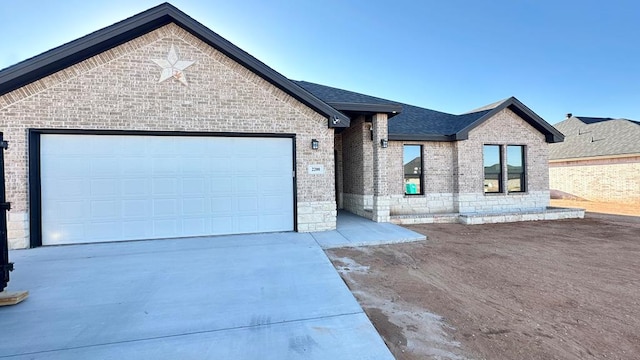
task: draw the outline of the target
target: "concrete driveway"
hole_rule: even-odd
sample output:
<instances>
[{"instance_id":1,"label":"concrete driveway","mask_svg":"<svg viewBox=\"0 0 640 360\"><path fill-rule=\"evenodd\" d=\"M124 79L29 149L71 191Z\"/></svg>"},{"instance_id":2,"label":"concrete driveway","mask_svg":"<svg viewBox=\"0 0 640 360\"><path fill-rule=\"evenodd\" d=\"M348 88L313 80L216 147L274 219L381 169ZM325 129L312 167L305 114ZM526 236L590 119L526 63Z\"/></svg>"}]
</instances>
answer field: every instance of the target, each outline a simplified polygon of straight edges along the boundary
<instances>
[{"instance_id":1,"label":"concrete driveway","mask_svg":"<svg viewBox=\"0 0 640 360\"><path fill-rule=\"evenodd\" d=\"M384 343L321 249L310 234L292 233L263 234L50 247L10 252L10 260L16 264L8 290L30 290L30 297L21 304L0 309L0 358L35 359L382 359L394 359Z\"/></svg>"}]
</instances>

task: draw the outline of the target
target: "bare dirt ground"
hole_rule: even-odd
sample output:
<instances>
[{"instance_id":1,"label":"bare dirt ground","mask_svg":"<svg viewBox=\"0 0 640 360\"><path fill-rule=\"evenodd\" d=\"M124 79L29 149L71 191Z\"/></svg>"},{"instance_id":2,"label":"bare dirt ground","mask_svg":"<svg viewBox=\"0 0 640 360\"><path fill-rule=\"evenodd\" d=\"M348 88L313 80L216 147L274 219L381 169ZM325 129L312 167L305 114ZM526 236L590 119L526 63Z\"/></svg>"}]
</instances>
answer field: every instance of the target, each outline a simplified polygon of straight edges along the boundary
<instances>
[{"instance_id":1,"label":"bare dirt ground","mask_svg":"<svg viewBox=\"0 0 640 360\"><path fill-rule=\"evenodd\" d=\"M335 265L396 357L404 359L640 359L640 217L587 214L586 219L464 226L456 224L415 225L408 228L428 235L428 240L423 242L371 247L334 249L327 252Z\"/></svg>"},{"instance_id":2,"label":"bare dirt ground","mask_svg":"<svg viewBox=\"0 0 640 360\"><path fill-rule=\"evenodd\" d=\"M550 199L550 205L556 207L583 208L590 212L621 215L640 216L640 203L636 204L623 204L585 201L562 199Z\"/></svg>"}]
</instances>

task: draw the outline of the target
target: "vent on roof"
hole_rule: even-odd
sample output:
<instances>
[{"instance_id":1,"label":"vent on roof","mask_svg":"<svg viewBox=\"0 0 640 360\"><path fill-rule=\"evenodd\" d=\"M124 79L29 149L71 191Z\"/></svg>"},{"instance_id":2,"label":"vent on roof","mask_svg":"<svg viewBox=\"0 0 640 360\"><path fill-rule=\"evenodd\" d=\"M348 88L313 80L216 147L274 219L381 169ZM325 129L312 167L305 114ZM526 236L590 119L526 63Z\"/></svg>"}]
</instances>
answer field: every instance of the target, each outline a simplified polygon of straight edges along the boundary
<instances>
[{"instance_id":1,"label":"vent on roof","mask_svg":"<svg viewBox=\"0 0 640 360\"><path fill-rule=\"evenodd\" d=\"M568 119L572 117L574 115L571 113L567 113L566 115L566 119Z\"/></svg>"}]
</instances>

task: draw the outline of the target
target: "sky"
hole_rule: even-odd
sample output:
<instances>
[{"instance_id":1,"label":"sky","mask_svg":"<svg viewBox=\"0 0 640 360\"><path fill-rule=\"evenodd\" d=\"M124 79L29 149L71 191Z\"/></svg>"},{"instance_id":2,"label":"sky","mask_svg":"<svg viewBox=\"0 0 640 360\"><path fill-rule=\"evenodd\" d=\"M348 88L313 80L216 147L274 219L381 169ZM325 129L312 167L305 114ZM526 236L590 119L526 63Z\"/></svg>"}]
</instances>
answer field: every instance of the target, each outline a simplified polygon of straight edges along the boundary
<instances>
[{"instance_id":1,"label":"sky","mask_svg":"<svg viewBox=\"0 0 640 360\"><path fill-rule=\"evenodd\" d=\"M193 18L290 79L309 81L454 114L460 114L513 95L551 124L562 121L567 113L584 116L640 119L640 2L636 0L393 0L171 0L172 4ZM129 17L161 3L149 0L0 0L0 70Z\"/></svg>"}]
</instances>

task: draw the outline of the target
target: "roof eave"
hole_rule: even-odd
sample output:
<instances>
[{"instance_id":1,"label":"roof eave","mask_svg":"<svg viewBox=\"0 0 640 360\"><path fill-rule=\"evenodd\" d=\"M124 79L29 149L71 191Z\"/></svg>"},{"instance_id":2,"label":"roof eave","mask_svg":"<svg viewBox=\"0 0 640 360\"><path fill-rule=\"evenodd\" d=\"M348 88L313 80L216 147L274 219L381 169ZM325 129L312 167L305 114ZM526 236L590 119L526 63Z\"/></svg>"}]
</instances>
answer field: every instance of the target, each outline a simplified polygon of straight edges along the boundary
<instances>
[{"instance_id":1,"label":"roof eave","mask_svg":"<svg viewBox=\"0 0 640 360\"><path fill-rule=\"evenodd\" d=\"M319 99L292 82L277 72L198 22L170 4L162 4L107 27L36 56L0 71L0 95L3 95L117 46L172 22L176 24L206 43L247 68L270 83L279 88L315 111L327 117L329 127L348 127L350 123L349 117Z\"/></svg>"},{"instance_id":2,"label":"roof eave","mask_svg":"<svg viewBox=\"0 0 640 360\"><path fill-rule=\"evenodd\" d=\"M388 141L435 141L450 142L455 140L452 135L434 134L388 134Z\"/></svg>"},{"instance_id":3,"label":"roof eave","mask_svg":"<svg viewBox=\"0 0 640 360\"><path fill-rule=\"evenodd\" d=\"M550 155L549 160L550 163L577 161L599 160L606 159L618 159L633 158L640 157L640 152L631 152L633 153L617 154L611 154L593 155L578 157L574 156L565 158L559 158L551 157L554 155Z\"/></svg>"},{"instance_id":4,"label":"roof eave","mask_svg":"<svg viewBox=\"0 0 640 360\"><path fill-rule=\"evenodd\" d=\"M402 112L403 108L401 104L386 104L364 103L340 102L326 102L330 105L337 110L344 112L348 112L368 115L366 114L386 113L388 116L390 118Z\"/></svg>"}]
</instances>

